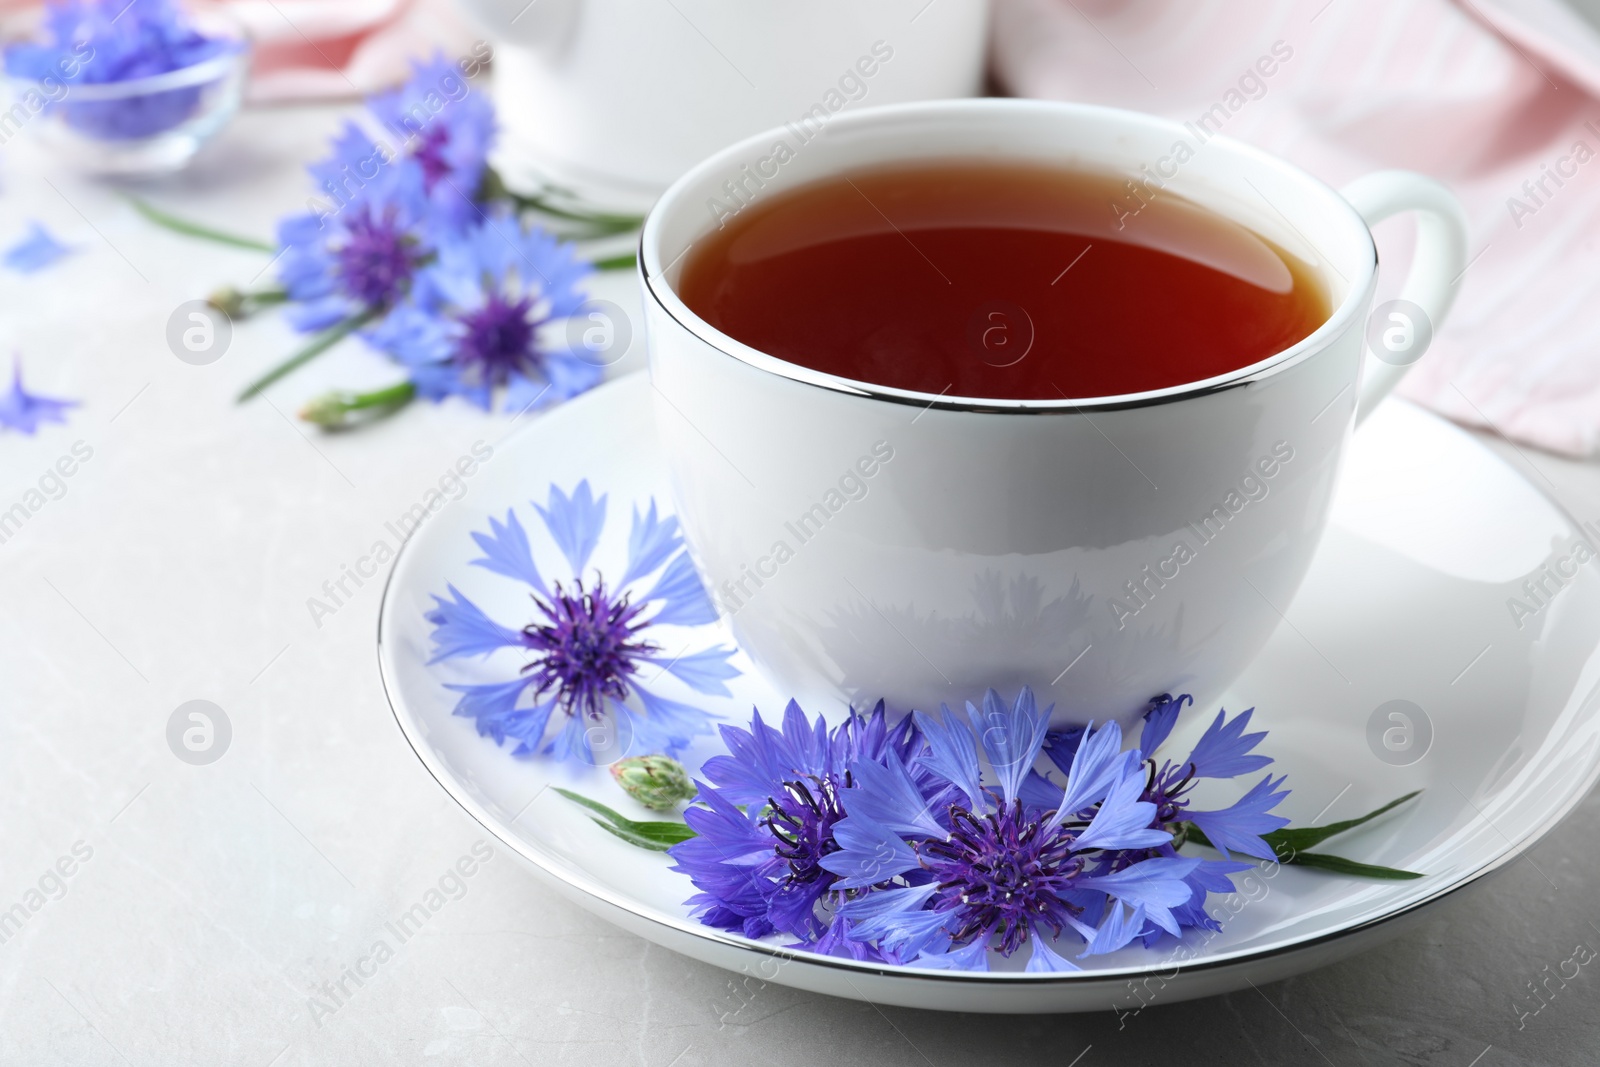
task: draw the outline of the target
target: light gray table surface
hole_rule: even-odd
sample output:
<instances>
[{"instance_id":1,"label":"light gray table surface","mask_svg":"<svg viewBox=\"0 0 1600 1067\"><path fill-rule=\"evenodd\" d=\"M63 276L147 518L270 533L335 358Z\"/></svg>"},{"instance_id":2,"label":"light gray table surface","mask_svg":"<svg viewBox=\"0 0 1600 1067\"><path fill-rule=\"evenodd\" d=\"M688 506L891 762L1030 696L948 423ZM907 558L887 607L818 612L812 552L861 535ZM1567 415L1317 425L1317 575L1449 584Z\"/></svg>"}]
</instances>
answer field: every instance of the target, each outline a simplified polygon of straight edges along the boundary
<instances>
[{"instance_id":1,"label":"light gray table surface","mask_svg":"<svg viewBox=\"0 0 1600 1067\"><path fill-rule=\"evenodd\" d=\"M0 355L18 352L37 391L83 399L66 426L0 438L0 501L10 503L80 440L94 455L0 552L0 910L10 907L76 847L72 872L0 947L0 1063L9 1065L632 1064L658 1067L718 1064L1100 1064L1575 1065L1600 1061L1600 977L1588 966L1536 1015L1526 1016L1527 986L1585 946L1600 950L1600 802L1593 796L1531 852L1495 877L1436 906L1395 942L1316 973L1218 998L1151 1008L1133 1018L946 1015L831 999L772 985L756 988L615 929L556 895L499 848L450 905L329 1015L310 1001L372 942L378 930L486 835L429 777L398 733L378 681L373 647L379 583L371 581L318 626L305 605L476 440L497 441L507 425L457 404L418 407L362 433L319 435L289 417L302 399L325 388L381 384L395 372L356 344L339 349L250 406L234 406L232 395L295 340L275 315L238 325L225 358L206 368L180 363L163 338L178 303L262 272L268 257L207 246L154 230L106 189L57 172L26 138L8 146L0 178L0 242L37 216L79 251L37 276L0 275ZM337 108L249 112L193 172L148 192L166 207L259 235L307 195L300 169L342 117ZM1600 469L1484 438L1582 520L1600 520ZM179 762L164 738L169 715L190 699L215 701L233 726L227 754L207 767ZM598 293L635 307L630 275L605 279ZM641 364L638 338L622 369Z\"/></svg>"}]
</instances>

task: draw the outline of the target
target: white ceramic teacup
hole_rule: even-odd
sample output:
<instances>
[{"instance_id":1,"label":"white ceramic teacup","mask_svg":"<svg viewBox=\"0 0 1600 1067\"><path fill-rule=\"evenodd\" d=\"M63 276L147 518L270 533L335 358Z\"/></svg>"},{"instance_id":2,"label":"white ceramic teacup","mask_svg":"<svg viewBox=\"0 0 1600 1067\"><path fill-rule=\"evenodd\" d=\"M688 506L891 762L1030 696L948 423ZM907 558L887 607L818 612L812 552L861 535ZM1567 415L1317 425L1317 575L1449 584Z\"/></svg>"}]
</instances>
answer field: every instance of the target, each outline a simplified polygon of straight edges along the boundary
<instances>
[{"instance_id":1,"label":"white ceramic teacup","mask_svg":"<svg viewBox=\"0 0 1600 1067\"><path fill-rule=\"evenodd\" d=\"M978 699L989 686L1011 696L1025 683L1055 705L1057 722L1134 718L1157 693L1191 692L1202 704L1220 694L1261 648L1294 597L1320 539L1344 448L1354 428L1391 389L1448 310L1465 263L1465 220L1458 202L1437 182L1401 171L1370 175L1337 192L1286 162L1242 144L1148 115L1090 106L989 98L870 109L842 116L804 145L783 127L733 145L688 171L658 201L643 231L641 263L657 421L686 535L702 574L743 648L782 690L823 711L883 698L901 709ZM957 157L1048 161L1126 174L1235 220L1313 264L1333 311L1321 327L1287 351L1215 378L1133 395L1042 402L923 394L838 378L771 357L722 334L688 308L675 291L689 249L727 217L731 187L747 202L814 180L878 164ZM1370 322L1379 265L1369 226L1402 210L1419 212L1418 244L1399 307ZM1389 346L1382 361L1367 356L1369 334Z\"/></svg>"}]
</instances>

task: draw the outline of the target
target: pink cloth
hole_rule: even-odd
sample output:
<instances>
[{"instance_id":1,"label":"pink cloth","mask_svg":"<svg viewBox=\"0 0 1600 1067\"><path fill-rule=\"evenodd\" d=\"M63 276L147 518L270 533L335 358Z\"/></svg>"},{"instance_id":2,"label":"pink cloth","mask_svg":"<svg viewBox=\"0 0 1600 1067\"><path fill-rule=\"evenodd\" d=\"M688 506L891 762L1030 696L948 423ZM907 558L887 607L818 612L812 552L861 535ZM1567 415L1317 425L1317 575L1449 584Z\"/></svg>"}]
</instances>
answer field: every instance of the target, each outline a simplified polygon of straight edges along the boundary
<instances>
[{"instance_id":1,"label":"pink cloth","mask_svg":"<svg viewBox=\"0 0 1600 1067\"><path fill-rule=\"evenodd\" d=\"M266 103L359 97L402 81L409 74L409 60L430 56L437 48L454 57L467 55L475 37L448 0L194 0L196 5L224 9L247 28L256 45L247 97L251 102ZM40 0L0 0L0 26L10 29L23 26L42 5Z\"/></svg>"},{"instance_id":2,"label":"pink cloth","mask_svg":"<svg viewBox=\"0 0 1600 1067\"><path fill-rule=\"evenodd\" d=\"M1337 186L1372 170L1397 166L1430 174L1452 187L1466 205L1471 233L1470 262L1455 309L1428 353L1403 383L1399 392L1446 415L1553 451L1583 456L1600 453L1600 98L1600 33L1558 0L1060 0L997 0L995 50L998 79L1013 94L1124 106L1190 120L1220 102L1232 112L1221 132L1287 158ZM1409 227L1396 223L1378 227L1384 274L1379 300L1394 294L1409 254ZM1251 68L1277 44L1293 53L1268 77L1252 76Z\"/></svg>"},{"instance_id":3,"label":"pink cloth","mask_svg":"<svg viewBox=\"0 0 1600 1067\"><path fill-rule=\"evenodd\" d=\"M447 0L213 0L214 5L226 8L250 29L257 45L247 97L253 102L276 102L361 96L401 81L408 75L410 59L430 57L437 48L452 56L465 56L475 38Z\"/></svg>"}]
</instances>

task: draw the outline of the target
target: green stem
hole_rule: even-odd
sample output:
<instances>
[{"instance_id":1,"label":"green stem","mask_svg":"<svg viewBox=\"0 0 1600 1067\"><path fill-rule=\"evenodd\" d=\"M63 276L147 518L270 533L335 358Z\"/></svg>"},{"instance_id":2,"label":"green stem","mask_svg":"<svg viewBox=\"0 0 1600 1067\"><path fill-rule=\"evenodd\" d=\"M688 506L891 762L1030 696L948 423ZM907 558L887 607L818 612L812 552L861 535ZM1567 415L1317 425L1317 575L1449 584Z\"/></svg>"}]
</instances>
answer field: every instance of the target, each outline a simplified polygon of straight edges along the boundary
<instances>
[{"instance_id":1,"label":"green stem","mask_svg":"<svg viewBox=\"0 0 1600 1067\"><path fill-rule=\"evenodd\" d=\"M269 253L278 252L277 246L272 244L218 230L183 219L156 208L138 197L128 194L127 198L137 211L148 220L175 232L231 246Z\"/></svg>"},{"instance_id":2,"label":"green stem","mask_svg":"<svg viewBox=\"0 0 1600 1067\"><path fill-rule=\"evenodd\" d=\"M339 429L350 425L346 418L352 413L377 409L375 417L382 417L397 411L415 398L416 388L412 381L406 380L390 386L364 393L357 394L341 391L330 392L309 402L299 413L301 418L328 429Z\"/></svg>"},{"instance_id":3,"label":"green stem","mask_svg":"<svg viewBox=\"0 0 1600 1067\"><path fill-rule=\"evenodd\" d=\"M1329 838L1369 822L1420 794L1419 790L1407 794L1360 817L1317 827L1284 827L1264 835L1263 840L1272 850L1280 863L1301 865L1353 876L1397 880L1417 879L1424 876L1419 873L1363 863L1331 854L1308 852L1309 848ZM1187 841L1210 847L1216 847L1196 824L1186 822L1179 824L1179 833L1174 837L1175 848Z\"/></svg>"},{"instance_id":4,"label":"green stem","mask_svg":"<svg viewBox=\"0 0 1600 1067\"><path fill-rule=\"evenodd\" d=\"M592 264L597 271L632 270L635 266L637 261L635 252L628 253L601 259L592 260Z\"/></svg>"},{"instance_id":5,"label":"green stem","mask_svg":"<svg viewBox=\"0 0 1600 1067\"><path fill-rule=\"evenodd\" d=\"M481 194L483 200L508 199L519 209L537 211L552 217L580 224L588 231L578 236L589 238L625 233L638 229L644 221L642 216L588 210L571 204L564 204L548 196L546 192L522 193L507 188L499 174L491 169L485 173Z\"/></svg>"},{"instance_id":6,"label":"green stem","mask_svg":"<svg viewBox=\"0 0 1600 1067\"><path fill-rule=\"evenodd\" d=\"M507 190L505 194L520 208L536 210L554 217L593 226L606 228L611 232L623 232L640 227L644 220L642 216L626 215L592 211L571 207L564 207L541 194L522 194Z\"/></svg>"},{"instance_id":7,"label":"green stem","mask_svg":"<svg viewBox=\"0 0 1600 1067\"><path fill-rule=\"evenodd\" d=\"M246 318L263 309L287 302L290 296L285 289L279 287L250 291L245 291L232 287L224 287L211 294L207 299L207 303L235 320Z\"/></svg>"},{"instance_id":8,"label":"green stem","mask_svg":"<svg viewBox=\"0 0 1600 1067\"><path fill-rule=\"evenodd\" d=\"M236 399L241 403L254 397L271 385L330 348L345 337L372 321L380 313L378 308L370 308L325 330L299 351L250 384Z\"/></svg>"}]
</instances>

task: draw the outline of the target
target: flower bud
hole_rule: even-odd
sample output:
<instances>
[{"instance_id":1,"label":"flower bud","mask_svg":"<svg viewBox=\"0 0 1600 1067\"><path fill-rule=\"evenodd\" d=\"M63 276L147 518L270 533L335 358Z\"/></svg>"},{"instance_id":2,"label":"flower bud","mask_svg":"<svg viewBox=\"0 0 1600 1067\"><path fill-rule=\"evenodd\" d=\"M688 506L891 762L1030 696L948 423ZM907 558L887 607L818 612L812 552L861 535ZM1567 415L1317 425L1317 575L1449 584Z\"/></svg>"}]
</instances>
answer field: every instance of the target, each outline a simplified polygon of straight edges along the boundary
<instances>
[{"instance_id":1,"label":"flower bud","mask_svg":"<svg viewBox=\"0 0 1600 1067\"><path fill-rule=\"evenodd\" d=\"M623 791L647 808L660 811L670 810L679 802L689 800L695 795L696 789L682 764L664 754L625 758L611 765L611 773Z\"/></svg>"},{"instance_id":2,"label":"flower bud","mask_svg":"<svg viewBox=\"0 0 1600 1067\"><path fill-rule=\"evenodd\" d=\"M232 319L242 317L246 295L238 289L233 287L224 287L213 292L207 299L207 303Z\"/></svg>"},{"instance_id":3,"label":"flower bud","mask_svg":"<svg viewBox=\"0 0 1600 1067\"><path fill-rule=\"evenodd\" d=\"M302 407L299 413L301 419L315 424L327 429L335 429L344 425L346 416L349 410L349 395L339 391L332 391L313 398Z\"/></svg>"}]
</instances>

